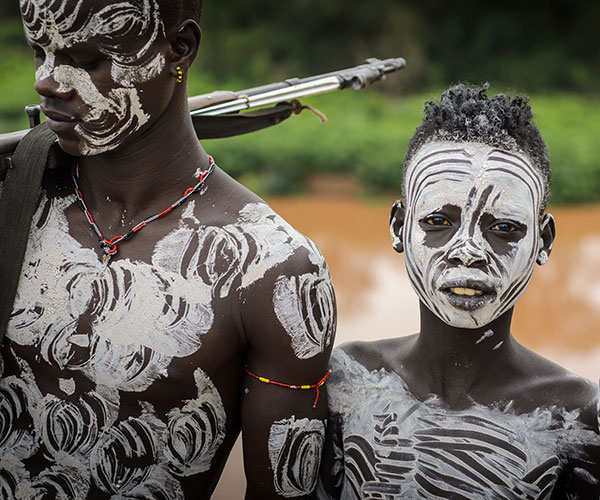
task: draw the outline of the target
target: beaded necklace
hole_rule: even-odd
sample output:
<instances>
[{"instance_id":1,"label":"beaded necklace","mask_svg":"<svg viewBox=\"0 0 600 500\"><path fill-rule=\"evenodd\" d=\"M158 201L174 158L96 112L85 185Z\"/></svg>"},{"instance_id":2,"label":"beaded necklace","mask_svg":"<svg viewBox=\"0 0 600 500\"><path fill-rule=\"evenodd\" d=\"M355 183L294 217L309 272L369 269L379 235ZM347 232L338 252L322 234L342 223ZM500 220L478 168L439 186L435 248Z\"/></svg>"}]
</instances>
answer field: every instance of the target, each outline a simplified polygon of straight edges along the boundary
<instances>
[{"instance_id":1,"label":"beaded necklace","mask_svg":"<svg viewBox=\"0 0 600 500\"><path fill-rule=\"evenodd\" d=\"M99 244L103 252L103 263L107 266L112 256L117 254L118 250L117 245L126 240L146 226L146 225L163 216L182 204L193 194L199 192L202 194L205 182L207 178L214 170L216 165L212 156L209 156L209 166L207 170L202 171L195 185L185 190L183 194L178 200L162 211L140 222L126 233L122 235L117 235L110 239L105 238L96 223L84 200L77 180L79 173L79 164L75 165L72 170L72 178L78 203L89 223L99 239Z\"/></svg>"}]
</instances>

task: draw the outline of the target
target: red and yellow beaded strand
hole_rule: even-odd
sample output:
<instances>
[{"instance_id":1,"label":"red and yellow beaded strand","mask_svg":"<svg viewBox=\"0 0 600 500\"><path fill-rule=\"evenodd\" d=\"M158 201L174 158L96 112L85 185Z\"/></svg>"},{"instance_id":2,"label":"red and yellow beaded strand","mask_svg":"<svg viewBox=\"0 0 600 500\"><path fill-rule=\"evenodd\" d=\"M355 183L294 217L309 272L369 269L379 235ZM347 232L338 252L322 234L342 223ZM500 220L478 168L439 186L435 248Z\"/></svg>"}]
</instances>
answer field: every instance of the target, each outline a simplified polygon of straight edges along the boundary
<instances>
[{"instance_id":1,"label":"red and yellow beaded strand","mask_svg":"<svg viewBox=\"0 0 600 500\"><path fill-rule=\"evenodd\" d=\"M80 207L87 219L90 225L98 237L100 246L104 254L103 259L104 264L108 263L111 257L117 254L118 250L117 245L126 240L146 226L146 225L163 216L182 204L193 194L198 192L202 192L206 179L214 170L216 165L212 156L209 156L209 166L207 170L202 171L195 185L185 190L182 196L176 201L161 212L149 217L137 224L125 234L115 236L107 240L102 234L85 202L77 180L79 165L75 165L72 170L72 180L74 184L76 196Z\"/></svg>"},{"instance_id":2,"label":"red and yellow beaded strand","mask_svg":"<svg viewBox=\"0 0 600 500\"><path fill-rule=\"evenodd\" d=\"M245 370L247 374L259 381L263 383L275 385L283 387L290 389L301 390L306 390L315 389L316 393L315 399L313 404L313 408L315 408L317 404L319 397L319 388L325 384L327 379L331 375L331 371L328 371L322 379L318 382L314 384L306 385L302 385L288 384L276 381L260 376L256 375L246 368Z\"/></svg>"}]
</instances>

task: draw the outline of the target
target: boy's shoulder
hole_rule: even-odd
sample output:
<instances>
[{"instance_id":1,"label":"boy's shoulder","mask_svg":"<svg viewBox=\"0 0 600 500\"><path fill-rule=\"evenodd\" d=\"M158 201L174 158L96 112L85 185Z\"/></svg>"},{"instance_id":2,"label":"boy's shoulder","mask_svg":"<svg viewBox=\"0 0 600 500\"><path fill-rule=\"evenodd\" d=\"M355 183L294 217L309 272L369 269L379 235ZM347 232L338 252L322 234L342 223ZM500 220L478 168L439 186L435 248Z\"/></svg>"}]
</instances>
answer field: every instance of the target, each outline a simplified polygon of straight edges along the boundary
<instances>
[{"instance_id":1,"label":"boy's shoulder","mask_svg":"<svg viewBox=\"0 0 600 500\"><path fill-rule=\"evenodd\" d=\"M384 370L390 372L398 371L398 364L404 357L408 349L412 344L418 335L414 335L369 341L353 341L342 344L334 349L332 356L335 359L343 358L348 358L359 364L368 371Z\"/></svg>"},{"instance_id":2,"label":"boy's shoulder","mask_svg":"<svg viewBox=\"0 0 600 500\"><path fill-rule=\"evenodd\" d=\"M563 367L521 345L519 365L523 367L521 375L517 380L512 389L514 399L520 400L524 410L530 410L541 407L555 406L563 408L568 411L580 410L580 421L598 430L598 410L599 388L598 384L571 372Z\"/></svg>"}]
</instances>

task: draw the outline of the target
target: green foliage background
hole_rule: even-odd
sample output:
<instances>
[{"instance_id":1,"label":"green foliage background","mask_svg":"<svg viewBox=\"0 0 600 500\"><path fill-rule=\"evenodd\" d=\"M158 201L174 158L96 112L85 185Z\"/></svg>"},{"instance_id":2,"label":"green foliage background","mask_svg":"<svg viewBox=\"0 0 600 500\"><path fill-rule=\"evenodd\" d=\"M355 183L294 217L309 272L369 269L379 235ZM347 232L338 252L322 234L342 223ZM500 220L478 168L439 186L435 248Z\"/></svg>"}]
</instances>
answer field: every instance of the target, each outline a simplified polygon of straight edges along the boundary
<instances>
[{"instance_id":1,"label":"green foliage background","mask_svg":"<svg viewBox=\"0 0 600 500\"><path fill-rule=\"evenodd\" d=\"M424 100L437 98L442 89L459 81L492 84L490 93L503 92L529 94L537 121L549 148L553 173L551 203L600 202L600 158L597 138L600 134L600 55L595 24L600 17L600 2L590 1L547 0L542 10L536 3L504 1L501 6L469 0L450 3L438 0L346 2L338 0L290 0L286 2L230 0L225 4L205 0L202 48L189 79L191 96L221 88L238 90L295 76L300 77L352 66L369 57L406 57L408 68L360 94L350 90L304 99L329 117L325 124L306 111L276 127L240 137L202 142L223 168L261 194L299 192L311 176L331 173L354 178L368 194L385 191L399 193L402 164L407 141L421 119ZM30 52L24 42L15 1L0 5L0 133L26 127L23 105L40 101L32 89L34 78Z\"/></svg>"}]
</instances>

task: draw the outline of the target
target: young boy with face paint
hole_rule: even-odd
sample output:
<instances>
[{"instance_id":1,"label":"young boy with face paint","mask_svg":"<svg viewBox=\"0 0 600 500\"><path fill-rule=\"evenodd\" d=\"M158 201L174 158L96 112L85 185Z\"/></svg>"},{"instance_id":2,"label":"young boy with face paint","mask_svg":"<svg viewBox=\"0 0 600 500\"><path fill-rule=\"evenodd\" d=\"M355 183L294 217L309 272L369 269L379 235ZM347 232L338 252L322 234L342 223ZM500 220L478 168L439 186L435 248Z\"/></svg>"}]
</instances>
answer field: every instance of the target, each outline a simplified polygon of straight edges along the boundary
<instances>
[{"instance_id":1,"label":"young boy with face paint","mask_svg":"<svg viewBox=\"0 0 600 500\"><path fill-rule=\"evenodd\" d=\"M420 301L421 327L419 334L389 340L349 343L333 351L329 387L330 416L317 498L322 499L394 499L441 498L464 499L598 499L600 491L600 440L598 434L598 386L569 372L525 348L512 337L510 327L514 305L526 289L535 265L547 262L556 230L551 214L544 214L549 186L549 164L546 149L526 99L486 95L487 87L471 88L460 85L443 93L439 104L428 102L424 120L410 140L404 171L403 199L392 206L390 229L395 250L404 253L408 275Z\"/></svg>"},{"instance_id":2,"label":"young boy with face paint","mask_svg":"<svg viewBox=\"0 0 600 500\"><path fill-rule=\"evenodd\" d=\"M327 267L319 251L260 200L218 168L197 142L187 103L186 77L200 44L200 1L164 0L20 0L24 29L35 56L36 84L47 123L72 162L47 173L31 232L14 307L0 355L0 497L75 499L135 498L180 500L210 498L237 435L242 430L248 499L306 498L315 487L325 429L327 409L324 381L335 328L335 300Z\"/></svg>"}]
</instances>

